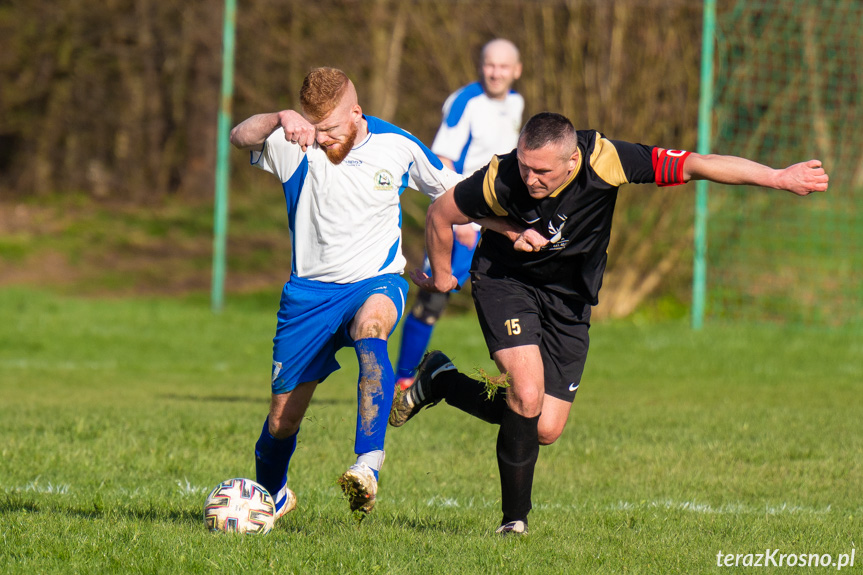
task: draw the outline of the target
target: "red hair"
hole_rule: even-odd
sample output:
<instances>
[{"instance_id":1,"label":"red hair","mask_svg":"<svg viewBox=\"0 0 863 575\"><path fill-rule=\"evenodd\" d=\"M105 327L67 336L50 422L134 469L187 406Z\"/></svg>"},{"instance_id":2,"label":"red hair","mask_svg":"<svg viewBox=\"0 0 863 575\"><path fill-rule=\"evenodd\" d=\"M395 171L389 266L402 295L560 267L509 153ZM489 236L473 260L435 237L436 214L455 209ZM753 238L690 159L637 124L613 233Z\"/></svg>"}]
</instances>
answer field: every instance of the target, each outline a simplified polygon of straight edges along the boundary
<instances>
[{"instance_id":1,"label":"red hair","mask_svg":"<svg viewBox=\"0 0 863 575\"><path fill-rule=\"evenodd\" d=\"M305 78L300 91L300 102L303 110L308 118L314 122L319 121L328 115L340 102L348 88L350 81L344 72L335 68L322 67L313 69Z\"/></svg>"}]
</instances>

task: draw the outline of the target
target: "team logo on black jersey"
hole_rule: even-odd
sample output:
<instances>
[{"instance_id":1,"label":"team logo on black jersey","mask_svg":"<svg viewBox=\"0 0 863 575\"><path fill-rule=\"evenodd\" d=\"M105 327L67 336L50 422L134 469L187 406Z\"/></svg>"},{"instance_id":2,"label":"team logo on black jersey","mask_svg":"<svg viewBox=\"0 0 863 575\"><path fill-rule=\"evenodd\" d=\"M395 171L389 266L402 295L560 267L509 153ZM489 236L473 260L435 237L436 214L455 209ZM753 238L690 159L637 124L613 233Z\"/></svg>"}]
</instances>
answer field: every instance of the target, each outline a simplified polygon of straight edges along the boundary
<instances>
[{"instance_id":1,"label":"team logo on black jersey","mask_svg":"<svg viewBox=\"0 0 863 575\"><path fill-rule=\"evenodd\" d=\"M554 223L554 218L548 222L548 231L553 236L549 239L549 243L545 247L550 250L560 250L565 248L568 243L568 239L562 238L562 229L568 217L566 214L556 214L556 218L560 220L559 225L555 226Z\"/></svg>"},{"instance_id":2,"label":"team logo on black jersey","mask_svg":"<svg viewBox=\"0 0 863 575\"><path fill-rule=\"evenodd\" d=\"M394 189L394 177L388 170L382 169L377 172L374 177L374 190L391 191Z\"/></svg>"}]
</instances>

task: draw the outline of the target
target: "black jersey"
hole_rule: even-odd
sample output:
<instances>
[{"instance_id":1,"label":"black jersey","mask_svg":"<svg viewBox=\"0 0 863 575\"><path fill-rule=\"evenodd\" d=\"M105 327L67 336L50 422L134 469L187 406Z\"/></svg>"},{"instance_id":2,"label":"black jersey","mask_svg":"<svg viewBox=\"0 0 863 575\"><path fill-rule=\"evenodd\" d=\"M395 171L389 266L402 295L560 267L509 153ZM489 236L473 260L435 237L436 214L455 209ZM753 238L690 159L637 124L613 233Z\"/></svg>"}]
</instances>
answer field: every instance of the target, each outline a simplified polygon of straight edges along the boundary
<instances>
[{"instance_id":1,"label":"black jersey","mask_svg":"<svg viewBox=\"0 0 863 575\"><path fill-rule=\"evenodd\" d=\"M606 265L613 213L619 186L626 183L651 183L656 181L657 152L660 148L607 139L597 131L577 131L579 158L577 168L566 182L546 198L538 200L531 198L520 176L516 152L494 157L488 165L455 187L454 198L459 209L470 218L477 219L493 216L504 216L522 227L531 227L550 240L539 252L518 252L504 235L485 229L475 254L472 269L491 276L515 278L532 285L541 286L595 305Z\"/></svg>"}]
</instances>

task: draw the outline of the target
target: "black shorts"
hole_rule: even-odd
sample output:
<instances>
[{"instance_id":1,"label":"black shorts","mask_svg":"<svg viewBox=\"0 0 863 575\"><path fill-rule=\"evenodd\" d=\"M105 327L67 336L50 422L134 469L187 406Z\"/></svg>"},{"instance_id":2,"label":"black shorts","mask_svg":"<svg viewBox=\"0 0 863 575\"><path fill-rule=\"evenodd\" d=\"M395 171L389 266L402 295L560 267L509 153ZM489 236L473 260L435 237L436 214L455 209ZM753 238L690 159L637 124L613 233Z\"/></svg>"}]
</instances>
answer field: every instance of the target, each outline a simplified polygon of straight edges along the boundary
<instances>
[{"instance_id":1,"label":"black shorts","mask_svg":"<svg viewBox=\"0 0 863 575\"><path fill-rule=\"evenodd\" d=\"M570 402L574 400L584 369L589 346L589 325L591 305L509 278L493 277L474 271L471 275L472 294L483 334L490 354L503 349L526 345L539 345L544 368L545 393L553 397Z\"/></svg>"}]
</instances>

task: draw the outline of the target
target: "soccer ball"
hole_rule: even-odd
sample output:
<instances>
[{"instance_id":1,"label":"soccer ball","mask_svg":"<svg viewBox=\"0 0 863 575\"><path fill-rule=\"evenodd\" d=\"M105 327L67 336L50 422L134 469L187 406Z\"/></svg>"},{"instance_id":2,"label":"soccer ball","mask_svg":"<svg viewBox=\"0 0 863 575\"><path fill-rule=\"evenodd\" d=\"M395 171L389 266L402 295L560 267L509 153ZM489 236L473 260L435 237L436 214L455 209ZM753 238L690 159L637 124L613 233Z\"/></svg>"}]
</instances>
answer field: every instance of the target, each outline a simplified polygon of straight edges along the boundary
<instances>
[{"instance_id":1,"label":"soccer ball","mask_svg":"<svg viewBox=\"0 0 863 575\"><path fill-rule=\"evenodd\" d=\"M207 498L204 507L204 522L210 531L267 534L272 528L275 521L275 503L269 492L261 485L249 479L241 478L233 478L222 482L214 488Z\"/></svg>"}]
</instances>

